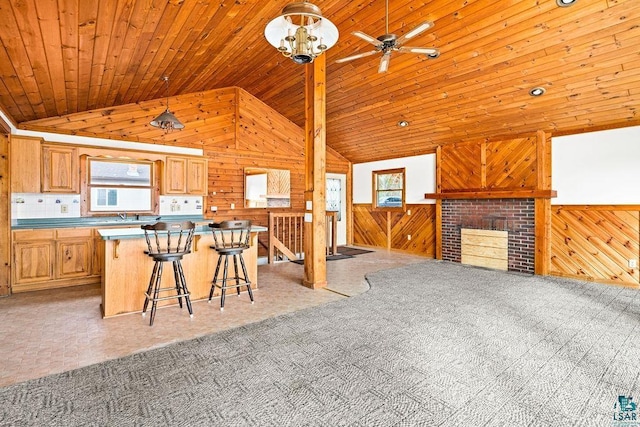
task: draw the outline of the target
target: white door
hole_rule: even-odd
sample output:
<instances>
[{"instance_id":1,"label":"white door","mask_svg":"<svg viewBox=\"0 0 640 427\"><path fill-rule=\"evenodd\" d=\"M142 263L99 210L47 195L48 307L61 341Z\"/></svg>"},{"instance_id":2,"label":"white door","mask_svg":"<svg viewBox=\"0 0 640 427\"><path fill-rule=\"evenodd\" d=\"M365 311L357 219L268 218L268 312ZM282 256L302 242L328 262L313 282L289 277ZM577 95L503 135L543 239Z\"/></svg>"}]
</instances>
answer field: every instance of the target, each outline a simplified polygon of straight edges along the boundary
<instances>
[{"instance_id":1,"label":"white door","mask_svg":"<svg viewBox=\"0 0 640 427\"><path fill-rule=\"evenodd\" d=\"M346 224L346 174L338 174L326 173L326 211L338 211L337 236L337 245L346 245L346 234L347 229Z\"/></svg>"}]
</instances>

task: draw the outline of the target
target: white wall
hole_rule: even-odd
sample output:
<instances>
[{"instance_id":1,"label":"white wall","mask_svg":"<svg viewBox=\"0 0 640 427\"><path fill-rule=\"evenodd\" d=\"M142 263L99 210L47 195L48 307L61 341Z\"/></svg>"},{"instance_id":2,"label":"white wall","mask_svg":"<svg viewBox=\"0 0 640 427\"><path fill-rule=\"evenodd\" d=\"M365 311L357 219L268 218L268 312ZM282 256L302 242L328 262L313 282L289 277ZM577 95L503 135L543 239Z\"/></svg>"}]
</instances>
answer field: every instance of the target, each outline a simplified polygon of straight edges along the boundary
<instances>
[{"instance_id":1,"label":"white wall","mask_svg":"<svg viewBox=\"0 0 640 427\"><path fill-rule=\"evenodd\" d=\"M552 204L640 204L640 126L565 136L552 138L552 188L558 192L558 197L552 199Z\"/></svg>"},{"instance_id":2,"label":"white wall","mask_svg":"<svg viewBox=\"0 0 640 427\"><path fill-rule=\"evenodd\" d=\"M424 193L435 193L436 187L435 179L436 173L435 154L424 155L372 162L356 164L353 165L353 203L372 203L372 172L376 170L381 170L399 168L405 167L405 202L410 204L423 203L435 203L435 200L428 200L424 199Z\"/></svg>"}]
</instances>

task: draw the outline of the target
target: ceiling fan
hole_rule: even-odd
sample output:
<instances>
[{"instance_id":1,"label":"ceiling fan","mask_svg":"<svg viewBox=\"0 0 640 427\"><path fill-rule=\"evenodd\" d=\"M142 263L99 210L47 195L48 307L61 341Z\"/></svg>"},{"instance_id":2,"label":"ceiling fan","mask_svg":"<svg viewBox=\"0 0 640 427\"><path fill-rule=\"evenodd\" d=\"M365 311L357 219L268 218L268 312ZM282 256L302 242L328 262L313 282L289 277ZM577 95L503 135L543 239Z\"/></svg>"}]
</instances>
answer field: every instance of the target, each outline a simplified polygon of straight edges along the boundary
<instances>
[{"instance_id":1,"label":"ceiling fan","mask_svg":"<svg viewBox=\"0 0 640 427\"><path fill-rule=\"evenodd\" d=\"M378 70L379 74L388 71L391 54L395 51L425 54L429 58L437 58L440 54L438 49L422 47L408 47L403 45L406 41L422 33L435 25L430 21L425 21L398 38L395 34L390 33L388 28L389 20L388 0L386 0L386 9L385 26L386 33L376 38L360 31L354 31L352 34L375 46L375 50L343 58L335 61L337 63L341 63L377 54L382 52L382 56Z\"/></svg>"}]
</instances>

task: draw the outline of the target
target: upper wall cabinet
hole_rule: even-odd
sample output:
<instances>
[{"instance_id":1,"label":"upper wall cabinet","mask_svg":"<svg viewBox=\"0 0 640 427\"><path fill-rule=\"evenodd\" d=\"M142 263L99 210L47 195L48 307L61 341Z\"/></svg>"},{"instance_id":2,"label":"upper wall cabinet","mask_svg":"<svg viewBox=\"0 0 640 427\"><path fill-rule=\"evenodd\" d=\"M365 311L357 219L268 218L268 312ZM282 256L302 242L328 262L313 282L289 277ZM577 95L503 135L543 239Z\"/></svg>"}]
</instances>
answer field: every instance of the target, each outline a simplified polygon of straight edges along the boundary
<instances>
[{"instance_id":1,"label":"upper wall cabinet","mask_svg":"<svg viewBox=\"0 0 640 427\"><path fill-rule=\"evenodd\" d=\"M11 193L39 193L41 190L40 172L41 156L41 139L28 137L23 137L12 135L10 145L10 158L11 170L10 174L11 188Z\"/></svg>"},{"instance_id":2,"label":"upper wall cabinet","mask_svg":"<svg viewBox=\"0 0 640 427\"><path fill-rule=\"evenodd\" d=\"M42 192L67 193L79 193L78 176L79 172L78 163L78 153L77 148L43 144L42 147Z\"/></svg>"},{"instance_id":3,"label":"upper wall cabinet","mask_svg":"<svg viewBox=\"0 0 640 427\"><path fill-rule=\"evenodd\" d=\"M174 157L168 156L165 161L163 179L163 194L179 194L206 195L207 189L207 160L198 158Z\"/></svg>"}]
</instances>

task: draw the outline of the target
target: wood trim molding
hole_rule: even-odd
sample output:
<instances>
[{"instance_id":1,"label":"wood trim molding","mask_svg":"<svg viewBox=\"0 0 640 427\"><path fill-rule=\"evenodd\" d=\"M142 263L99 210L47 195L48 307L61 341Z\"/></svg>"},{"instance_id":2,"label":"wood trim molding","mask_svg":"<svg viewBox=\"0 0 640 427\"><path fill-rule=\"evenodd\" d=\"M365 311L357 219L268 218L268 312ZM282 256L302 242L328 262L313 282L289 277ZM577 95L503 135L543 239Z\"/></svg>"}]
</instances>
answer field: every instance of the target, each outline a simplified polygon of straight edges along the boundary
<instances>
[{"instance_id":1,"label":"wood trim molding","mask_svg":"<svg viewBox=\"0 0 640 427\"><path fill-rule=\"evenodd\" d=\"M462 191L439 193L425 193L425 199L434 199L438 200L443 199L487 199L510 198L545 198L549 199L557 196L557 191L553 190L505 190L503 191Z\"/></svg>"}]
</instances>

